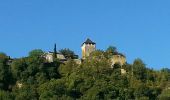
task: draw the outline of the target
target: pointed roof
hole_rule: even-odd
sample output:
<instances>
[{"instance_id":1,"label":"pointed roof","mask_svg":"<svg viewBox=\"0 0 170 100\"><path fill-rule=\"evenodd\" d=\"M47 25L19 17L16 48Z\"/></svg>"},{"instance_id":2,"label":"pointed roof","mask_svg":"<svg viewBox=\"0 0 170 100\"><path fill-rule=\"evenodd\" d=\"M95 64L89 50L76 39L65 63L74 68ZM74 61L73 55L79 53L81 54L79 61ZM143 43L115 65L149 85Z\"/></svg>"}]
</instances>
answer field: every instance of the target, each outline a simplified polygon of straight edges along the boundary
<instances>
[{"instance_id":1,"label":"pointed roof","mask_svg":"<svg viewBox=\"0 0 170 100\"><path fill-rule=\"evenodd\" d=\"M82 45L85 44L97 44L88 38L87 39Z\"/></svg>"}]
</instances>

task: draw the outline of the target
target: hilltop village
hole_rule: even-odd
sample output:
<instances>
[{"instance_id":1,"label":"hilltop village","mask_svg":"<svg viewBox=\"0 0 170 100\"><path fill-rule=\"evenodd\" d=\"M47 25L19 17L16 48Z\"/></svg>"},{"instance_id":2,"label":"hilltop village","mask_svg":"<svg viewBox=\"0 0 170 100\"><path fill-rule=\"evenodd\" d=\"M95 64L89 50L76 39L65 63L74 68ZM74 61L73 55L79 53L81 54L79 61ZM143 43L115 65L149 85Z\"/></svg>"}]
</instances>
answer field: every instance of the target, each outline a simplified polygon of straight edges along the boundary
<instances>
[{"instance_id":1,"label":"hilltop village","mask_svg":"<svg viewBox=\"0 0 170 100\"><path fill-rule=\"evenodd\" d=\"M88 57L89 57L92 52L96 51L96 43L91 40L90 40L88 37L86 41L82 43L81 47L82 53L82 58L80 59L78 59L78 55L73 55L75 56L75 60L73 57L73 59L77 64L81 64L82 61ZM126 58L123 54L116 52L114 52L113 55L110 60L111 62L111 66L112 66L116 63L120 64L121 66L125 64L126 62ZM53 62L54 57L53 54L55 53L50 51L44 54L46 55L44 56L48 62ZM66 58L63 54L56 52L56 55L57 59L58 59L63 62L68 60L67 57ZM56 48L56 44L54 47L54 51L56 51L55 48Z\"/></svg>"},{"instance_id":2,"label":"hilltop village","mask_svg":"<svg viewBox=\"0 0 170 100\"><path fill-rule=\"evenodd\" d=\"M72 60L76 63L76 64L81 65L84 60L88 57L90 57L91 53L95 52L97 50L96 47L96 43L91 40L88 37L86 41L82 43L81 47L82 53L82 58L80 58L79 60L78 55L73 55L73 57L71 58L67 56L69 55L64 55L60 52L57 52L56 47L56 43L54 46L54 50L53 52L51 51L48 52L43 54L44 55L40 57L45 58L47 63L53 63L55 58L59 60L62 63L67 63L67 61L71 59ZM124 66L122 65L126 64L126 57L121 53L117 53L119 52L115 51L112 56L113 57L108 57L110 58L110 62L111 62L110 68L113 68L116 63L120 65L120 66ZM126 70L125 69L121 67L120 72L121 70L121 74L126 74ZM23 84L19 82L17 82L17 85L20 89L23 85ZM11 64L13 60L11 58L10 62Z\"/></svg>"},{"instance_id":3,"label":"hilltop village","mask_svg":"<svg viewBox=\"0 0 170 100\"><path fill-rule=\"evenodd\" d=\"M96 43L89 39L82 43L81 48L82 53L82 57L80 58L72 51L68 49L62 49L57 52L55 43L53 52L45 52L40 49L35 49L29 52L28 56L15 59L12 59L4 53L0 53L0 100L169 100L170 86L170 69L164 69L157 71L147 68L143 61L139 59L134 60L133 64L126 63L126 57L121 53L117 51L116 47L109 46L105 51L96 49Z\"/></svg>"}]
</instances>

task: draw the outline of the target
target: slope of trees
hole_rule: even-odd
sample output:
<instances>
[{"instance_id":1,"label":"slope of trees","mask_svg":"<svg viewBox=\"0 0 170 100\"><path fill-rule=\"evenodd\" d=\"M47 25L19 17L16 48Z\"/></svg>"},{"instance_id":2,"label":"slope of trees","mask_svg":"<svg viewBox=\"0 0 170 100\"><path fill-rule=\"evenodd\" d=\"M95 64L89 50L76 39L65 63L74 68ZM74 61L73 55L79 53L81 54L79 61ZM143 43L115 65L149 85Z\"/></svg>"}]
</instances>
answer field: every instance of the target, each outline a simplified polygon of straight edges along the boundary
<instances>
[{"instance_id":1,"label":"slope of trees","mask_svg":"<svg viewBox=\"0 0 170 100\"><path fill-rule=\"evenodd\" d=\"M127 64L121 67L119 64L115 64L112 69L109 58L116 50L116 48L111 47L105 51L98 50L92 53L88 58L83 61L81 65L77 64L74 60L70 59L67 62L63 63L56 59L53 63L46 63L45 59L42 56L44 52L41 50L37 49L30 52L28 57L25 57L13 60L13 62L9 65L9 57L3 53L0 54L0 100L76 100L113 100L111 99L122 100L134 99L141 100L153 100L157 99L164 100L170 100L170 69L163 69L159 71L147 68L143 61L140 59L136 59L133 64ZM125 74L121 74L120 68L126 69L127 73ZM62 51L65 53L65 50Z\"/></svg>"}]
</instances>

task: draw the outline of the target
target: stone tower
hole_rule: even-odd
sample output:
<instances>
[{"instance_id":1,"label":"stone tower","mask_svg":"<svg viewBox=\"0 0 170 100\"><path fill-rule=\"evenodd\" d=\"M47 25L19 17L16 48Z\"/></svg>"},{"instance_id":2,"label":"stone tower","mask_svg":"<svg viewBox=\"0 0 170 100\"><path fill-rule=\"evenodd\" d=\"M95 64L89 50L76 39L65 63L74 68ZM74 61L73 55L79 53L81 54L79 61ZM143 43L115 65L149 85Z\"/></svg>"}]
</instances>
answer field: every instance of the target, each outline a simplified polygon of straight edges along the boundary
<instances>
[{"instance_id":1,"label":"stone tower","mask_svg":"<svg viewBox=\"0 0 170 100\"><path fill-rule=\"evenodd\" d=\"M90 55L90 53L96 50L96 43L92 41L88 38L82 45L81 47L82 51L82 59L84 59Z\"/></svg>"}]
</instances>

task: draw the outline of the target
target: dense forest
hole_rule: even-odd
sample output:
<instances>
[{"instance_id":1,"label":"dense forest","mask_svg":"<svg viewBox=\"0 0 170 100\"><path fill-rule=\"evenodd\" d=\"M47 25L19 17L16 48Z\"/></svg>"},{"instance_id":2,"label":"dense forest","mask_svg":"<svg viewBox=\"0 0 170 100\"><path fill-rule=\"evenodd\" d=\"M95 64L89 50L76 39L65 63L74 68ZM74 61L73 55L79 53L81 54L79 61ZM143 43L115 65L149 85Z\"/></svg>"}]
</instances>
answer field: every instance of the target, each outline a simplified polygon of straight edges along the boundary
<instances>
[{"instance_id":1,"label":"dense forest","mask_svg":"<svg viewBox=\"0 0 170 100\"><path fill-rule=\"evenodd\" d=\"M160 70L156 70L146 67L145 63L140 59L135 59L133 63L131 64L126 63L125 65L121 66L119 64L115 64L112 68L109 59L112 55L109 50L104 51L100 50L93 51L90 56L85 59L81 64L77 64L74 60L68 57L68 60L64 63L55 58L53 63L48 63L43 56L44 52L40 49L36 49L29 52L28 56L11 60L5 53L0 53L0 100L130 100L170 100L170 69L164 68ZM121 71L122 68L126 70L126 74L122 74ZM70 53L74 54L73 51ZM68 48L64 50L69 50Z\"/></svg>"}]
</instances>

